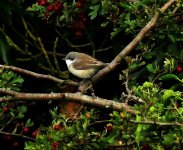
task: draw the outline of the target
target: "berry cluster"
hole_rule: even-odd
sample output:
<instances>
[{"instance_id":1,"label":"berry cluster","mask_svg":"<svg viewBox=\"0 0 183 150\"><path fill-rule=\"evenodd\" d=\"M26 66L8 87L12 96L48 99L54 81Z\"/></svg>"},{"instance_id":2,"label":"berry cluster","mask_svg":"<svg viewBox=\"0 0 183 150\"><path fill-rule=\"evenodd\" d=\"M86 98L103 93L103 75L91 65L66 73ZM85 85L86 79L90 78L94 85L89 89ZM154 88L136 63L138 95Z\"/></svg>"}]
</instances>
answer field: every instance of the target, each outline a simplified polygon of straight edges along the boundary
<instances>
[{"instance_id":1,"label":"berry cluster","mask_svg":"<svg viewBox=\"0 0 183 150\"><path fill-rule=\"evenodd\" d=\"M83 37L83 32L86 27L87 19L87 18L84 12L86 11L84 9L86 4L85 0L79 0L76 4L76 11L77 9L79 13L75 16L74 15L74 20L69 26L69 28L73 30L75 33L74 32L75 36L75 37L79 38Z\"/></svg>"},{"instance_id":2,"label":"berry cluster","mask_svg":"<svg viewBox=\"0 0 183 150\"><path fill-rule=\"evenodd\" d=\"M87 6L86 0L81 0L70 2L66 2L62 0L51 0L53 1L45 0L37 0L36 7L37 5L37 9L35 9L35 11L38 11L40 17L41 16L48 21L57 21L56 25L57 24L59 24L62 26L68 27L71 31L73 31L76 38L80 38L83 37L83 34L86 27L87 19L85 13ZM55 19L56 18L58 19Z\"/></svg>"},{"instance_id":3,"label":"berry cluster","mask_svg":"<svg viewBox=\"0 0 183 150\"><path fill-rule=\"evenodd\" d=\"M82 13L78 15L76 20L71 23L68 27L74 31L75 33L75 37L79 37L77 38L83 37L83 32L86 27L87 19L87 17L83 14Z\"/></svg>"},{"instance_id":4,"label":"berry cluster","mask_svg":"<svg viewBox=\"0 0 183 150\"><path fill-rule=\"evenodd\" d=\"M41 6L44 6L46 9L45 18L48 19L53 13L58 12L63 9L63 3L59 0L55 0L51 3L47 0L37 0L37 4Z\"/></svg>"}]
</instances>

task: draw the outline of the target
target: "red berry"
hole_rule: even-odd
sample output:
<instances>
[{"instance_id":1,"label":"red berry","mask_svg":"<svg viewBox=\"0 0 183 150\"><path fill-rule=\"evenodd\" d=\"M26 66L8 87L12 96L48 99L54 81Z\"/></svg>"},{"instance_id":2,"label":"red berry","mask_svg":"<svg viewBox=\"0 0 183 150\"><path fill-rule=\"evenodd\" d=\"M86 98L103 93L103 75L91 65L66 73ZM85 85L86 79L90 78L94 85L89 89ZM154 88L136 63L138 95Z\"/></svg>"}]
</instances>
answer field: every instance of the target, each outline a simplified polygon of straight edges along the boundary
<instances>
[{"instance_id":1,"label":"red berry","mask_svg":"<svg viewBox=\"0 0 183 150\"><path fill-rule=\"evenodd\" d=\"M151 150L151 146L150 148L149 144L143 144L142 146L142 150Z\"/></svg>"},{"instance_id":2,"label":"red berry","mask_svg":"<svg viewBox=\"0 0 183 150\"><path fill-rule=\"evenodd\" d=\"M47 18L49 17L49 13L47 11L45 14L46 19Z\"/></svg>"},{"instance_id":3,"label":"red berry","mask_svg":"<svg viewBox=\"0 0 183 150\"><path fill-rule=\"evenodd\" d=\"M164 150L170 150L170 147L168 145L164 145Z\"/></svg>"},{"instance_id":4,"label":"red berry","mask_svg":"<svg viewBox=\"0 0 183 150\"><path fill-rule=\"evenodd\" d=\"M4 114L5 113L9 112L9 107L4 107L3 110Z\"/></svg>"},{"instance_id":5,"label":"red berry","mask_svg":"<svg viewBox=\"0 0 183 150\"><path fill-rule=\"evenodd\" d=\"M26 128L23 128L23 133L26 134L29 132L29 128L28 127L24 127Z\"/></svg>"},{"instance_id":6,"label":"red berry","mask_svg":"<svg viewBox=\"0 0 183 150\"><path fill-rule=\"evenodd\" d=\"M40 3L41 6L45 6L47 4L47 0L41 0Z\"/></svg>"},{"instance_id":7,"label":"red berry","mask_svg":"<svg viewBox=\"0 0 183 150\"><path fill-rule=\"evenodd\" d=\"M77 3L76 7L79 8L83 7L82 6L82 3L78 2Z\"/></svg>"},{"instance_id":8,"label":"red berry","mask_svg":"<svg viewBox=\"0 0 183 150\"><path fill-rule=\"evenodd\" d=\"M36 138L39 132L37 130L33 132L32 133L32 137L35 138Z\"/></svg>"},{"instance_id":9,"label":"red berry","mask_svg":"<svg viewBox=\"0 0 183 150\"><path fill-rule=\"evenodd\" d=\"M176 101L175 105L176 103L176 108L180 108L181 106L181 102L180 101ZM181 95L181 97L182 97L182 96Z\"/></svg>"},{"instance_id":10,"label":"red berry","mask_svg":"<svg viewBox=\"0 0 183 150\"><path fill-rule=\"evenodd\" d=\"M74 29L78 31L82 31L82 30L86 28L84 27L86 27L84 23L80 21L81 22L76 22L70 25L69 27L72 29Z\"/></svg>"},{"instance_id":11,"label":"red berry","mask_svg":"<svg viewBox=\"0 0 183 150\"><path fill-rule=\"evenodd\" d=\"M75 34L75 36L79 38L83 36L82 32L78 31L76 31Z\"/></svg>"},{"instance_id":12,"label":"red berry","mask_svg":"<svg viewBox=\"0 0 183 150\"><path fill-rule=\"evenodd\" d=\"M51 11L55 10L55 5L52 4L47 7L47 11Z\"/></svg>"},{"instance_id":13,"label":"red berry","mask_svg":"<svg viewBox=\"0 0 183 150\"><path fill-rule=\"evenodd\" d=\"M11 103L6 106L9 108L11 108L15 105Z\"/></svg>"},{"instance_id":14,"label":"red berry","mask_svg":"<svg viewBox=\"0 0 183 150\"><path fill-rule=\"evenodd\" d=\"M54 130L59 130L60 129L60 125L54 125Z\"/></svg>"},{"instance_id":15,"label":"red berry","mask_svg":"<svg viewBox=\"0 0 183 150\"><path fill-rule=\"evenodd\" d=\"M52 145L52 150L57 150L60 144L59 142L53 142Z\"/></svg>"},{"instance_id":16,"label":"red berry","mask_svg":"<svg viewBox=\"0 0 183 150\"><path fill-rule=\"evenodd\" d=\"M55 6L54 10L57 11L61 10L63 8L63 4L60 2L58 2Z\"/></svg>"},{"instance_id":17,"label":"red berry","mask_svg":"<svg viewBox=\"0 0 183 150\"><path fill-rule=\"evenodd\" d=\"M84 23L88 20L87 19L85 15L84 14L80 14L79 17Z\"/></svg>"},{"instance_id":18,"label":"red berry","mask_svg":"<svg viewBox=\"0 0 183 150\"><path fill-rule=\"evenodd\" d=\"M183 67L179 66L177 68L177 72L182 72L183 71Z\"/></svg>"}]
</instances>

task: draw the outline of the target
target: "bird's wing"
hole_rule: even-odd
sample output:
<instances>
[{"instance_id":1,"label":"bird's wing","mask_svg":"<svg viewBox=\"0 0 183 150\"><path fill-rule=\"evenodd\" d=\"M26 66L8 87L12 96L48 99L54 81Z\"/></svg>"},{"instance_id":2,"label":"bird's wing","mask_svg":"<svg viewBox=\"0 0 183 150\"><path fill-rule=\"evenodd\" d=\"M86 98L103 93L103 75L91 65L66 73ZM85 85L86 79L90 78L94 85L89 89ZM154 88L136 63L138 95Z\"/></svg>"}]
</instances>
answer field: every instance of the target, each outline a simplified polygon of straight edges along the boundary
<instances>
[{"instance_id":1,"label":"bird's wing","mask_svg":"<svg viewBox=\"0 0 183 150\"><path fill-rule=\"evenodd\" d=\"M77 61L73 64L74 66L73 67L78 70L84 70L88 69L97 68L99 69L104 67L108 65L107 64L100 61L97 61L96 59L96 61L88 59L89 60L83 60L85 61L79 60L81 61ZM80 65L84 63L86 65Z\"/></svg>"}]
</instances>

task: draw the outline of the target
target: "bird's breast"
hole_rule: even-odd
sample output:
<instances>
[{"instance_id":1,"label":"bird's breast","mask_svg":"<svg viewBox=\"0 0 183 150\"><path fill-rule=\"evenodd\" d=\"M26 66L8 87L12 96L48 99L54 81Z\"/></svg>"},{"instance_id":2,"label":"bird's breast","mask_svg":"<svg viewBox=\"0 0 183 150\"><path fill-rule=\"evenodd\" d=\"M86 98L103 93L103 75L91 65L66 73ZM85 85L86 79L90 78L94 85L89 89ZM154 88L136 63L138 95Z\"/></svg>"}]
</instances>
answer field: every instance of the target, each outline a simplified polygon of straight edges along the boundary
<instances>
[{"instance_id":1,"label":"bird's breast","mask_svg":"<svg viewBox=\"0 0 183 150\"><path fill-rule=\"evenodd\" d=\"M71 63L68 67L69 71L74 75L80 78L85 79L90 78L96 73L97 69L92 68L84 70L78 70L74 69L72 64Z\"/></svg>"}]
</instances>

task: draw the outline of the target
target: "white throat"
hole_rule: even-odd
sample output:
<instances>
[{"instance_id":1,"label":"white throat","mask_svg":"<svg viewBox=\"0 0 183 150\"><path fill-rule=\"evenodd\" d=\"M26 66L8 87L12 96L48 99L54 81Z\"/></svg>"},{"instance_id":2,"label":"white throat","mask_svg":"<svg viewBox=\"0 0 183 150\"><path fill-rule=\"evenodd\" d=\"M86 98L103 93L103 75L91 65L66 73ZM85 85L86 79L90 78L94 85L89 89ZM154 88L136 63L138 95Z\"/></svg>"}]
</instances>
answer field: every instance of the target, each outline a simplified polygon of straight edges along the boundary
<instances>
[{"instance_id":1,"label":"white throat","mask_svg":"<svg viewBox=\"0 0 183 150\"><path fill-rule=\"evenodd\" d=\"M68 67L76 60L71 60L67 59L69 60L65 60Z\"/></svg>"}]
</instances>

